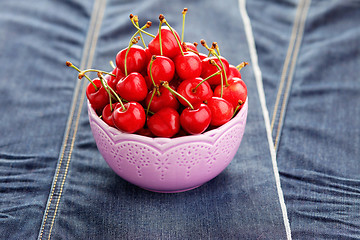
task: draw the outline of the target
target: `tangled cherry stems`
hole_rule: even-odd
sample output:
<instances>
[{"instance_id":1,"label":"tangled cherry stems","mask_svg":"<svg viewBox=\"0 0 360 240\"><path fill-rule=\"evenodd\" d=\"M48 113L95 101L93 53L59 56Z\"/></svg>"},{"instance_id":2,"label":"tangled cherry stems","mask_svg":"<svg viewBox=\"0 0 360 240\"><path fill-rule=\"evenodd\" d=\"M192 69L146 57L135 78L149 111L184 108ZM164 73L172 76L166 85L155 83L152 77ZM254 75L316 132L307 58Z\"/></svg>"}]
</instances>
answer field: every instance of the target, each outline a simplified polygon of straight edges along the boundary
<instances>
[{"instance_id":1,"label":"tangled cherry stems","mask_svg":"<svg viewBox=\"0 0 360 240\"><path fill-rule=\"evenodd\" d=\"M138 34L142 32L140 31L146 28L149 28L150 27L152 23L149 20L146 24L133 35L129 43L129 44L128 48L125 54L124 65L125 76L128 76L127 67L127 57L131 47L132 47L132 45L137 43L136 36ZM136 18L134 17L131 19L133 23L133 18ZM141 36L140 37L141 39Z\"/></svg>"},{"instance_id":2,"label":"tangled cherry stems","mask_svg":"<svg viewBox=\"0 0 360 240\"><path fill-rule=\"evenodd\" d=\"M66 61L66 65L69 67L71 67L78 71L79 73L79 75L82 71L70 62L68 61ZM98 89L98 88L94 82L85 74L84 75L87 79L93 86L96 92ZM79 79L81 79L80 77Z\"/></svg>"}]
</instances>

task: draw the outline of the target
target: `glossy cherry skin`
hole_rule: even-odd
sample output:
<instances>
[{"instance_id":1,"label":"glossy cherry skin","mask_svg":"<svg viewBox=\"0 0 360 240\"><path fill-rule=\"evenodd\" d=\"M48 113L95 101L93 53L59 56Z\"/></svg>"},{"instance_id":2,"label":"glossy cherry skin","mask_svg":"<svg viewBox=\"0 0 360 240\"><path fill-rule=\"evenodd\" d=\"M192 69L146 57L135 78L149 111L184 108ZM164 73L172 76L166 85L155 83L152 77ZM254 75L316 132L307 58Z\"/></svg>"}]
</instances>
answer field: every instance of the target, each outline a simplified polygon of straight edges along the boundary
<instances>
[{"instance_id":1,"label":"glossy cherry skin","mask_svg":"<svg viewBox=\"0 0 360 240\"><path fill-rule=\"evenodd\" d=\"M200 77L200 76L202 72L202 62L199 56L196 54L192 52L184 52L184 55L178 55L174 58L174 62L177 75L182 79L186 79Z\"/></svg>"},{"instance_id":2,"label":"glossy cherry skin","mask_svg":"<svg viewBox=\"0 0 360 240\"><path fill-rule=\"evenodd\" d=\"M180 116L180 124L181 126L187 133L192 134L199 134L203 132L207 129L210 124L211 120L211 110L206 104L202 103L200 104L194 105L194 110L189 107L184 109L182 112Z\"/></svg>"},{"instance_id":3,"label":"glossy cherry skin","mask_svg":"<svg viewBox=\"0 0 360 240\"><path fill-rule=\"evenodd\" d=\"M96 78L97 79L92 80L98 89L96 90L92 83L89 83L86 89L86 95L92 107L97 113L101 113L101 112L105 106L109 103L109 96L106 90L102 85L100 79Z\"/></svg>"},{"instance_id":4,"label":"glossy cherry skin","mask_svg":"<svg viewBox=\"0 0 360 240\"><path fill-rule=\"evenodd\" d=\"M230 103L226 100L222 98L217 97L213 97L207 101L207 104L211 111L211 116L212 116L210 125L215 126L220 126L224 124L229 121L232 117L234 112L234 109L231 103Z\"/></svg>"},{"instance_id":5,"label":"glossy cherry skin","mask_svg":"<svg viewBox=\"0 0 360 240\"><path fill-rule=\"evenodd\" d=\"M218 71L218 68L210 63L211 60L214 60L218 66L222 69L222 66L218 58L214 56L210 57L209 57L202 60L202 70L201 77L205 79L205 78L210 76ZM210 85L217 85L221 84L221 75L219 74L207 80ZM227 60L223 57L220 56L220 58L225 68L226 75L228 75L229 71L229 64ZM222 73L224 83L225 81L225 76L223 72Z\"/></svg>"},{"instance_id":6,"label":"glossy cherry skin","mask_svg":"<svg viewBox=\"0 0 360 240\"><path fill-rule=\"evenodd\" d=\"M144 71L142 70L146 68L147 59L147 55L145 51L145 49L138 45L132 45L128 53L126 63L127 70L127 74L134 72L139 72ZM116 65L121 71L121 72L125 74L125 58L126 52L128 48L125 48L118 52L116 56Z\"/></svg>"},{"instance_id":7,"label":"glossy cherry skin","mask_svg":"<svg viewBox=\"0 0 360 240\"><path fill-rule=\"evenodd\" d=\"M238 104L239 104L239 100L241 101L240 103L244 103L247 97L247 88L245 82L239 78L235 77L234 77L229 80L228 81L228 86L224 86L223 89L223 93L222 97L232 104L232 105L235 109ZM221 96L221 85L219 85L215 88L214 92L214 96L219 97Z\"/></svg>"},{"instance_id":8,"label":"glossy cherry skin","mask_svg":"<svg viewBox=\"0 0 360 240\"><path fill-rule=\"evenodd\" d=\"M209 99L213 96L213 92L211 89L210 85L206 81L202 83L195 89L195 87L204 79L200 78L194 78L190 79L187 79L181 82L177 89L177 92L185 98L192 104L193 104L201 103ZM179 102L183 105L187 107L188 107L188 103L182 99L178 98Z\"/></svg>"},{"instance_id":9,"label":"glossy cherry skin","mask_svg":"<svg viewBox=\"0 0 360 240\"><path fill-rule=\"evenodd\" d=\"M153 62L151 67L151 71L152 77L156 85L160 85L160 81L165 81L169 82L173 79L175 72L175 66L173 61L169 58L165 56L156 56L156 58ZM150 62L147 68L147 74L150 78Z\"/></svg>"},{"instance_id":10,"label":"glossy cherry skin","mask_svg":"<svg viewBox=\"0 0 360 240\"><path fill-rule=\"evenodd\" d=\"M118 104L114 110L112 114L113 121L115 126L120 130L127 133L133 133L139 130L144 127L146 118L146 116L144 108L137 102L129 102L124 104L125 110L122 108L121 104Z\"/></svg>"},{"instance_id":11,"label":"glossy cherry skin","mask_svg":"<svg viewBox=\"0 0 360 240\"><path fill-rule=\"evenodd\" d=\"M231 79L233 77L237 77L241 79L241 74L239 70L233 65L230 64L229 67L229 74L228 79Z\"/></svg>"},{"instance_id":12,"label":"glossy cherry skin","mask_svg":"<svg viewBox=\"0 0 360 240\"><path fill-rule=\"evenodd\" d=\"M155 136L160 137L164 137L169 138L174 136L179 131L180 127L179 113L174 109L172 108L163 108L150 117L147 123L150 130Z\"/></svg>"},{"instance_id":13,"label":"glossy cherry skin","mask_svg":"<svg viewBox=\"0 0 360 240\"><path fill-rule=\"evenodd\" d=\"M163 55L169 57L169 58L173 58L179 54L181 54L181 51L176 39L177 37L180 43L180 38L177 32L173 29L174 33L175 31L176 38L174 36L170 29L166 26L162 26L164 27L161 27L161 39L162 45ZM148 47L152 55L161 55L160 48L159 37L159 33L158 33L155 38L150 41L148 45Z\"/></svg>"},{"instance_id":14,"label":"glossy cherry skin","mask_svg":"<svg viewBox=\"0 0 360 240\"><path fill-rule=\"evenodd\" d=\"M110 103L106 105L103 109L102 114L102 118L105 123L106 123L110 126L115 127L113 120L113 118L112 114L114 110L119 103L117 101L116 103L112 103L112 109L111 111Z\"/></svg>"},{"instance_id":15,"label":"glossy cherry skin","mask_svg":"<svg viewBox=\"0 0 360 240\"><path fill-rule=\"evenodd\" d=\"M163 108L168 107L172 108L176 110L179 108L179 103L176 97L166 88L160 85L159 90L160 95L159 96L156 92L152 99L152 101L151 98L154 91L154 89L149 92L145 100L146 107L150 104L149 110L154 113L159 111L159 110ZM150 101L150 99L151 100L151 104Z\"/></svg>"},{"instance_id":16,"label":"glossy cherry skin","mask_svg":"<svg viewBox=\"0 0 360 240\"><path fill-rule=\"evenodd\" d=\"M140 73L134 72L132 73L131 73L127 76L123 78L117 83L116 87L116 91L120 96L128 101L138 101L138 102L142 101L146 98L148 90L147 87L146 82L144 78Z\"/></svg>"},{"instance_id":17,"label":"glossy cherry skin","mask_svg":"<svg viewBox=\"0 0 360 240\"><path fill-rule=\"evenodd\" d=\"M116 67L116 68L113 69L112 74L116 75L116 77L110 75L106 75L105 78L107 80L107 84L114 90L116 90L116 86L119 80L125 76L121 71L120 69Z\"/></svg>"}]
</instances>

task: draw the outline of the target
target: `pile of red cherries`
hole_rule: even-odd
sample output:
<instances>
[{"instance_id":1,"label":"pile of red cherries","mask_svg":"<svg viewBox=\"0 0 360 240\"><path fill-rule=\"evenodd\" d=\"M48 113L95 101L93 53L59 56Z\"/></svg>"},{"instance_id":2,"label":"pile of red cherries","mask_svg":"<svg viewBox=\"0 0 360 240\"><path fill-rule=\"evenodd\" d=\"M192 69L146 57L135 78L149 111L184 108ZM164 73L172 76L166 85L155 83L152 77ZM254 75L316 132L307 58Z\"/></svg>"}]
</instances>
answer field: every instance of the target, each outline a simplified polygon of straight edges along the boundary
<instances>
[{"instance_id":1,"label":"pile of red cherries","mask_svg":"<svg viewBox=\"0 0 360 240\"><path fill-rule=\"evenodd\" d=\"M86 91L86 96L92 107L101 118L109 125L127 133L133 133L151 137L164 137L168 138L200 133L220 126L232 119L245 103L247 96L247 86L241 78L240 69L248 64L244 62L236 66L230 64L220 53L218 45L215 41L209 47L204 40L199 41L209 54L199 53L198 48L198 43L183 42L185 16L188 9L185 8L182 13L183 17L182 37L170 25L161 13L159 17L159 29L156 36L145 30L151 26L150 20L144 26L140 28L138 17L131 14L130 19L137 31L132 37L128 47L118 52L115 61L116 66L112 63L113 70L109 72L92 69L80 70L70 62L65 63L79 72L79 78L87 78L89 82ZM86 73L97 71L97 77L93 79L89 78ZM145 34L153 39L146 45L144 38Z\"/></svg>"}]
</instances>

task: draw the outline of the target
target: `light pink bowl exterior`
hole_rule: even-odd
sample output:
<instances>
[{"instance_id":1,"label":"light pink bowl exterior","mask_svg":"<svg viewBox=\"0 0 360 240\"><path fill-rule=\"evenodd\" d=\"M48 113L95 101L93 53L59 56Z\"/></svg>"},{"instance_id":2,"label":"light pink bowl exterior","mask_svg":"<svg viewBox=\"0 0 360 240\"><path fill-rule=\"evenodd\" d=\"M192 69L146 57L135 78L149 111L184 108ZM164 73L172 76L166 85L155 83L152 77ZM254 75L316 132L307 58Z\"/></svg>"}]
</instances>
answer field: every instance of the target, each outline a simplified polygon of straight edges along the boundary
<instances>
[{"instance_id":1,"label":"light pink bowl exterior","mask_svg":"<svg viewBox=\"0 0 360 240\"><path fill-rule=\"evenodd\" d=\"M91 129L99 151L107 163L115 173L127 181L142 188L152 191L159 192L180 192L189 190L197 187L201 185L215 177L227 167L237 152L245 130L248 108L248 99L241 110L232 120L218 128L206 132L202 134L173 138L152 138L134 134L127 134L107 125L104 121L99 118L88 102L88 113Z\"/></svg>"}]
</instances>

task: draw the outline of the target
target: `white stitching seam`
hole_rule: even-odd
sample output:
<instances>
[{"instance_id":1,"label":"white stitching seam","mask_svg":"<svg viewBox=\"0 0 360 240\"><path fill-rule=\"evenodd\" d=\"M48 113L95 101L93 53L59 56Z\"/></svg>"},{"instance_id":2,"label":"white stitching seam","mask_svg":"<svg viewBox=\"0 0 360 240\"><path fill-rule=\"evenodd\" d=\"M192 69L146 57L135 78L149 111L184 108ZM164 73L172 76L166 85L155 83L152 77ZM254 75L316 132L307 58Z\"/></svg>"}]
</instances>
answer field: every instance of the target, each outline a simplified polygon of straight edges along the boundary
<instances>
[{"instance_id":1,"label":"white stitching seam","mask_svg":"<svg viewBox=\"0 0 360 240\"><path fill-rule=\"evenodd\" d=\"M271 156L276 185L281 209L287 238L289 240L291 240L291 231L285 203L282 189L281 188L279 173L276 160L276 154L270 128L270 123L269 114L267 109L265 95L262 80L262 74L260 68L258 64L258 58L255 45L255 41L253 36L251 24L250 19L247 13L246 6L246 0L238 0L239 4L240 11L244 24L245 31L249 47L251 61L253 68L258 91L260 101L264 119L266 129L269 148Z\"/></svg>"}]
</instances>

